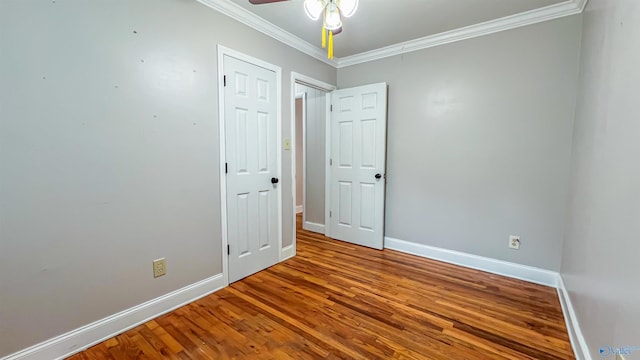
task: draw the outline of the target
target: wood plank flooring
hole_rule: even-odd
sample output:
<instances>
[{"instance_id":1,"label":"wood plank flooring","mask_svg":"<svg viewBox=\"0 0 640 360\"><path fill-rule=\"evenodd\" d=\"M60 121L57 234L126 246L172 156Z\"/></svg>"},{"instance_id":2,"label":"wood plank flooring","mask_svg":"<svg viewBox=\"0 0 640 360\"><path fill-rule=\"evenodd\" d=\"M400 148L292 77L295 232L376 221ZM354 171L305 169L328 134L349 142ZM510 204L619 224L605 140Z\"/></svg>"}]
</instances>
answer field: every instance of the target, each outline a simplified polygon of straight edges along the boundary
<instances>
[{"instance_id":1,"label":"wood plank flooring","mask_svg":"<svg viewBox=\"0 0 640 360\"><path fill-rule=\"evenodd\" d=\"M296 257L238 282L209 296L146 323L73 356L72 360L93 359L424 359L574 359L555 289L421 258L389 250L377 251L326 238L299 228Z\"/></svg>"}]
</instances>

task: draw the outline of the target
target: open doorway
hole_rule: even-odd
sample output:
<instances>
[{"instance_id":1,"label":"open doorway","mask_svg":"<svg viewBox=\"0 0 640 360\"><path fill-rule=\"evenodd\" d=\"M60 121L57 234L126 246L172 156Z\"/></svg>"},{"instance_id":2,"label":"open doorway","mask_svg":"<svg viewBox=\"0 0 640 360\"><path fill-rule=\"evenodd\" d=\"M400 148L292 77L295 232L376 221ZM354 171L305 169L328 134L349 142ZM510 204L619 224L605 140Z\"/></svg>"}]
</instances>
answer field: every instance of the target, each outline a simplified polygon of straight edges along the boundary
<instances>
[{"instance_id":1,"label":"open doorway","mask_svg":"<svg viewBox=\"0 0 640 360\"><path fill-rule=\"evenodd\" d=\"M291 73L292 120L292 176L294 180L293 192L294 224L296 224L296 215L302 214L302 227L307 230L325 234L325 192L326 182L325 173L327 157L326 135L327 129L327 94L336 89L334 86L297 73ZM294 225L293 234L293 254L295 254L296 234Z\"/></svg>"},{"instance_id":2,"label":"open doorway","mask_svg":"<svg viewBox=\"0 0 640 360\"><path fill-rule=\"evenodd\" d=\"M293 209L302 209L302 229L355 244L382 249L384 241L384 204L386 176L387 83L372 84L338 90L335 87L292 72L291 85L291 110L292 148L291 154ZM287 253L287 258L296 254L296 226L292 226L294 243ZM293 224L297 224L298 211L294 211Z\"/></svg>"},{"instance_id":3,"label":"open doorway","mask_svg":"<svg viewBox=\"0 0 640 360\"><path fill-rule=\"evenodd\" d=\"M301 145L301 148L296 150L296 163L301 165L295 181L300 182L302 199L297 199L297 205L301 205L302 221L302 226L305 230L325 234L325 190L326 160L326 96L327 92L307 85L296 84L296 90L299 98L296 98L296 103L301 105L300 112L300 117L296 122L300 121L301 126L300 133L301 139L296 138L296 143Z\"/></svg>"}]
</instances>

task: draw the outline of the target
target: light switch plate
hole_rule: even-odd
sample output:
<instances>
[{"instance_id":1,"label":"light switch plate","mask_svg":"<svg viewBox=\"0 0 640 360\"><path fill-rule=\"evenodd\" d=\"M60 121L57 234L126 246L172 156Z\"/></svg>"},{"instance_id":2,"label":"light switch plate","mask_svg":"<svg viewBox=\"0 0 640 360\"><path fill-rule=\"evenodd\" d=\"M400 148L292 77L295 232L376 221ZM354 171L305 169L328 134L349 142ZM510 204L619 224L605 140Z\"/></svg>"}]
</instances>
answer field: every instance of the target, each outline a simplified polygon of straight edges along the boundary
<instances>
[{"instance_id":1,"label":"light switch plate","mask_svg":"<svg viewBox=\"0 0 640 360\"><path fill-rule=\"evenodd\" d=\"M291 150L291 139L289 138L285 138L284 141L284 150Z\"/></svg>"}]
</instances>

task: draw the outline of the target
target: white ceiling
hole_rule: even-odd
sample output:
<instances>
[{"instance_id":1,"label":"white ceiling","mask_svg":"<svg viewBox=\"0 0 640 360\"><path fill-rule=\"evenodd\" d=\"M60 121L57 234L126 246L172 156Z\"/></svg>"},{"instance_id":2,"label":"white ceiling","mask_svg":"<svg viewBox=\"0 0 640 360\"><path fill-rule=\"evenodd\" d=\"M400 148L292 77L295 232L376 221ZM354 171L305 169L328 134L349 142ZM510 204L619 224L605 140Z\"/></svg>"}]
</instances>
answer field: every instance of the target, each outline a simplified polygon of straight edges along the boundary
<instances>
[{"instance_id":1,"label":"white ceiling","mask_svg":"<svg viewBox=\"0 0 640 360\"><path fill-rule=\"evenodd\" d=\"M335 37L335 56L339 58L353 55L395 44L477 24L561 3L571 2L567 0L360 0L359 8L354 16L344 20L343 33ZM306 16L303 7L303 0L292 0L262 5L251 5L248 0L230 0L250 12L320 48L321 42L321 20L313 21Z\"/></svg>"}]
</instances>

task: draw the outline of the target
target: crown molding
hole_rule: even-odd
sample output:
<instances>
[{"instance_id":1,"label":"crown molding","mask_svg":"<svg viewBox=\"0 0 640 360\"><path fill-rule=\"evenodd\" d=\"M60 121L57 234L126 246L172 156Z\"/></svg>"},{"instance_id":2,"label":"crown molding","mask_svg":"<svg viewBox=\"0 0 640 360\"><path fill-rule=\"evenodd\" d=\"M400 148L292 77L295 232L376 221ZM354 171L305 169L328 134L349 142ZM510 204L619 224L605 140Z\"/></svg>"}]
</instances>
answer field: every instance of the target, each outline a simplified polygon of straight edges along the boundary
<instances>
[{"instance_id":1,"label":"crown molding","mask_svg":"<svg viewBox=\"0 0 640 360\"><path fill-rule=\"evenodd\" d=\"M248 26L289 46L334 67L337 67L337 61L327 59L326 52L291 33L267 21L255 14L228 0L196 0L199 2L223 14Z\"/></svg>"},{"instance_id":2,"label":"crown molding","mask_svg":"<svg viewBox=\"0 0 640 360\"><path fill-rule=\"evenodd\" d=\"M588 0L570 0L565 2L481 23L408 41L373 50L350 56L337 59L337 67L341 68L393 56L468 39L503 31L537 23L577 14L582 12Z\"/></svg>"},{"instance_id":3,"label":"crown molding","mask_svg":"<svg viewBox=\"0 0 640 360\"><path fill-rule=\"evenodd\" d=\"M581 13L589 0L570 0L557 4L457 29L416 39L349 56L330 60L326 58L326 52L293 34L269 22L229 0L196 0L199 2L256 30L335 68L340 68L412 52L428 48L486 35L550 20Z\"/></svg>"},{"instance_id":4,"label":"crown molding","mask_svg":"<svg viewBox=\"0 0 640 360\"><path fill-rule=\"evenodd\" d=\"M580 3L580 10L581 8L580 12L583 12L588 2L588 0L581 0L577 1Z\"/></svg>"}]
</instances>

